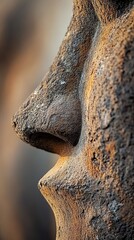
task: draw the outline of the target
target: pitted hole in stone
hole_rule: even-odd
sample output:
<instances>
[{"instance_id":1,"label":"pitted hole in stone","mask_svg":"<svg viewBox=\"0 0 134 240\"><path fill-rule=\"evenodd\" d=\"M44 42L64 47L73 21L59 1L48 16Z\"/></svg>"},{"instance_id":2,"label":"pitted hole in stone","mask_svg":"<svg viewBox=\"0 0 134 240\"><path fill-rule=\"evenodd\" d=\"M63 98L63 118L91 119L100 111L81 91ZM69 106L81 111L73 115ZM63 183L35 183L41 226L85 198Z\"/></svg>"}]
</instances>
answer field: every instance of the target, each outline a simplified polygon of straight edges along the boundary
<instances>
[{"instance_id":1,"label":"pitted hole in stone","mask_svg":"<svg viewBox=\"0 0 134 240\"><path fill-rule=\"evenodd\" d=\"M43 184L41 180L38 182L38 189L40 190L42 188Z\"/></svg>"},{"instance_id":2,"label":"pitted hole in stone","mask_svg":"<svg viewBox=\"0 0 134 240\"><path fill-rule=\"evenodd\" d=\"M15 129L17 124L16 123L14 120L12 123L14 129Z\"/></svg>"},{"instance_id":3,"label":"pitted hole in stone","mask_svg":"<svg viewBox=\"0 0 134 240\"><path fill-rule=\"evenodd\" d=\"M26 109L30 104L30 99L28 100L25 102L24 101L23 108Z\"/></svg>"}]
</instances>

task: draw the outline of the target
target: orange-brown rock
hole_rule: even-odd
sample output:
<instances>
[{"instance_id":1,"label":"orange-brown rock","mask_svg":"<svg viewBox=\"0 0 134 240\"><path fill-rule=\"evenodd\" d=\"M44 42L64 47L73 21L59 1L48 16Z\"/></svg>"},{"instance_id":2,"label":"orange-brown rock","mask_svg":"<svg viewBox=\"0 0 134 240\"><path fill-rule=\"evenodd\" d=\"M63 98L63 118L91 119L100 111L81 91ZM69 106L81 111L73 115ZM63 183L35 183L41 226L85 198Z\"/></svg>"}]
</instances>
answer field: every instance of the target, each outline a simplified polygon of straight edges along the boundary
<instances>
[{"instance_id":1,"label":"orange-brown rock","mask_svg":"<svg viewBox=\"0 0 134 240\"><path fill-rule=\"evenodd\" d=\"M133 99L134 53L134 1L126 1L106 0L108 1L95 0L89 1L75 0L73 17L58 54L50 68L49 72L40 85L17 112L13 119L13 124L17 133L21 139L39 148L57 153L61 155L55 167L42 178L39 184L40 190L51 206L55 215L57 226L57 240L80 240L97 239L101 240L105 239L109 240L122 239L133 239L134 230L133 226L134 222L133 173L133 130L134 103Z\"/></svg>"}]
</instances>

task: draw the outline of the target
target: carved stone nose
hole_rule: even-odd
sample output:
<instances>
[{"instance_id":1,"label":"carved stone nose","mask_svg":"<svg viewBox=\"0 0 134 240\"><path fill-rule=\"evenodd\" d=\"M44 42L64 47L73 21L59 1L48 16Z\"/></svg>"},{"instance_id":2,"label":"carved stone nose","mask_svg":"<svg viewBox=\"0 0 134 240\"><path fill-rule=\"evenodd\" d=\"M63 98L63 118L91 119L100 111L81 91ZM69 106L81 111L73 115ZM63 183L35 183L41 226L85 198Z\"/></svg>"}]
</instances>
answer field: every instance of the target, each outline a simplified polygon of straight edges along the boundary
<instances>
[{"instance_id":1,"label":"carved stone nose","mask_svg":"<svg viewBox=\"0 0 134 240\"><path fill-rule=\"evenodd\" d=\"M79 138L81 127L81 112L79 100L77 94L74 90L68 94L63 94L53 93L54 96L48 95L53 92L52 87L46 87L47 78L31 95L15 115L13 118L13 123L15 130L22 140L23 140L38 148L40 148L48 151L53 152L60 154L61 149L66 145L73 146L77 144ZM61 90L64 90L65 86L62 85L62 82L58 82L61 86Z\"/></svg>"},{"instance_id":2,"label":"carved stone nose","mask_svg":"<svg viewBox=\"0 0 134 240\"><path fill-rule=\"evenodd\" d=\"M74 8L74 13L73 17L58 54L47 75L38 88L31 95L15 115L13 118L13 125L20 138L34 146L48 151L60 154L64 152L69 148L75 146L78 142L81 130L81 109L78 92L79 92L78 88L84 63L87 57L88 52L96 28L97 22L93 7L91 5L91 16L87 17L89 9L88 10L87 4L83 4L80 8L76 5Z\"/></svg>"}]
</instances>

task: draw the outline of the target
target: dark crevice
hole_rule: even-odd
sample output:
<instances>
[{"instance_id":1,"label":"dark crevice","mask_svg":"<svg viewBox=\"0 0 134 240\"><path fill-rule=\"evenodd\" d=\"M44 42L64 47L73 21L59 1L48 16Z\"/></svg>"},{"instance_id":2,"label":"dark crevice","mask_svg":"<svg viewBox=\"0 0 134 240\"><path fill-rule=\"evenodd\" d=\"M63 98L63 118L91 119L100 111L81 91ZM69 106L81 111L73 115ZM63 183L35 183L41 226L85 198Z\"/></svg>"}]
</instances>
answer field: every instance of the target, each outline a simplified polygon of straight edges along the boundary
<instances>
[{"instance_id":1,"label":"dark crevice","mask_svg":"<svg viewBox=\"0 0 134 240\"><path fill-rule=\"evenodd\" d=\"M80 134L76 134L72 136L64 138L64 139L53 135L48 133L38 132L34 132L36 133L31 133L27 134L27 142L31 144L31 145L40 149L45 150L49 152L55 153L61 155L59 154L65 150L63 149L67 149L67 147L71 147L71 148L76 146L79 140L79 138ZM70 141L69 141L67 140L71 138L74 140Z\"/></svg>"}]
</instances>

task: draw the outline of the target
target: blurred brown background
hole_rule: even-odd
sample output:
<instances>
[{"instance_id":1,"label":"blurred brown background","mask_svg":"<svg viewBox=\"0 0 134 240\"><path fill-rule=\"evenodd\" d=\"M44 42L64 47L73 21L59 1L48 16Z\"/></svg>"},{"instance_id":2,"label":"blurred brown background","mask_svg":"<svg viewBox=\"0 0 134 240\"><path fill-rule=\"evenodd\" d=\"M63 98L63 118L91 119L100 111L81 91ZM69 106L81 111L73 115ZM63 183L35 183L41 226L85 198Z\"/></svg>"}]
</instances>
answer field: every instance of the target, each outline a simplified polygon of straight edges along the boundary
<instances>
[{"instance_id":1,"label":"blurred brown background","mask_svg":"<svg viewBox=\"0 0 134 240\"><path fill-rule=\"evenodd\" d=\"M63 38L72 15L72 0L1 0L0 3L0 122L1 134L0 145L1 149L0 160L0 240L51 240L55 239L55 223L53 215L50 208L41 195L37 188L38 181L52 166L55 162L56 156L34 148L20 141L15 134L11 126L11 118L14 113L27 97L35 88L41 80L46 72L58 50L60 44Z\"/></svg>"}]
</instances>

